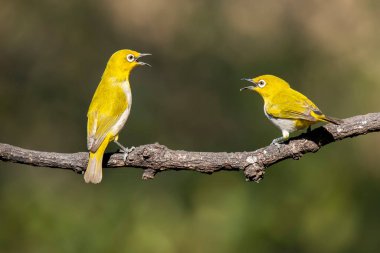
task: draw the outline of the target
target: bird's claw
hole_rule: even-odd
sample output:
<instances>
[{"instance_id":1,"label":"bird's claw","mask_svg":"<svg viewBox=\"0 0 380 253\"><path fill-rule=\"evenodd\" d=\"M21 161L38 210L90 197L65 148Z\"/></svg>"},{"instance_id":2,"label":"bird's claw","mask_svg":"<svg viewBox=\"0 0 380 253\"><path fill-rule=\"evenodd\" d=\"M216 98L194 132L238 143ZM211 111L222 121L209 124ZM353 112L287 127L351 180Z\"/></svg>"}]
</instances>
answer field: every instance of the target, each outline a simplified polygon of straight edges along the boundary
<instances>
[{"instance_id":1,"label":"bird's claw","mask_svg":"<svg viewBox=\"0 0 380 253\"><path fill-rule=\"evenodd\" d=\"M280 144L285 141L284 138L280 137L279 138L273 139L271 143L271 145L274 145L278 146Z\"/></svg>"},{"instance_id":2,"label":"bird's claw","mask_svg":"<svg viewBox=\"0 0 380 253\"><path fill-rule=\"evenodd\" d=\"M133 145L132 147L123 149L121 150L125 153L123 155L123 159L124 163L126 161L129 154L130 153L134 150L135 150L135 148Z\"/></svg>"}]
</instances>

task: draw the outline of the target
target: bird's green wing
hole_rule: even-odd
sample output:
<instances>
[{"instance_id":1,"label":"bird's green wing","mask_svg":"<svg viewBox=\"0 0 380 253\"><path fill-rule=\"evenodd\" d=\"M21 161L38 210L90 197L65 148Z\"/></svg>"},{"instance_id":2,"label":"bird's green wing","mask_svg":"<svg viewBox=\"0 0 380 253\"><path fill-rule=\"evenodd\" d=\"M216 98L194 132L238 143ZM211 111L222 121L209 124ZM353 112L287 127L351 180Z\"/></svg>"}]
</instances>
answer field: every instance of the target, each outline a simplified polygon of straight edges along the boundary
<instances>
[{"instance_id":1,"label":"bird's green wing","mask_svg":"<svg viewBox=\"0 0 380 253\"><path fill-rule=\"evenodd\" d=\"M300 119L309 121L313 122L317 121L317 118L313 116L312 112L318 115L324 115L318 108L315 104L302 94L294 90L293 90L278 94L275 98L272 99L271 103L266 103L265 108L267 114L271 116L276 118L293 119L297 120Z\"/></svg>"},{"instance_id":2,"label":"bird's green wing","mask_svg":"<svg viewBox=\"0 0 380 253\"><path fill-rule=\"evenodd\" d=\"M122 89L118 87L113 87L113 90L108 90L100 86L95 93L92 101L87 115L88 119L87 132L88 130L87 143L88 149L92 152L96 152L96 151L104 140L107 135L111 132L112 127L116 125L124 111L127 109L128 105L126 102L126 96Z\"/></svg>"}]
</instances>

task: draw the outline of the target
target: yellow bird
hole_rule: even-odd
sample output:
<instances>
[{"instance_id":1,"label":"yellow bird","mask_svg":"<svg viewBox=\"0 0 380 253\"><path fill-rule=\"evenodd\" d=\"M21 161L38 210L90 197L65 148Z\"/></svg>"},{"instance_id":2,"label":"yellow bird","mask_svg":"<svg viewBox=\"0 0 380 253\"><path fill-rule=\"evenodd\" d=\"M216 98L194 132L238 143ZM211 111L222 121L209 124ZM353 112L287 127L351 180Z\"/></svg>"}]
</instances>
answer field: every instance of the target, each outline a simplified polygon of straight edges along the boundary
<instances>
[{"instance_id":1,"label":"yellow bird","mask_svg":"<svg viewBox=\"0 0 380 253\"><path fill-rule=\"evenodd\" d=\"M87 130L87 145L89 152L89 162L84 177L85 183L99 183L102 179L102 165L103 155L109 142L114 141L125 153L125 160L131 149L124 148L118 141L118 134L126 122L130 113L132 102L132 95L129 80L130 72L137 66L146 65L151 66L148 64L137 60L143 57L151 54L144 54L131 50L124 49L116 52L111 56L90 104L87 116L88 117Z\"/></svg>"},{"instance_id":2,"label":"yellow bird","mask_svg":"<svg viewBox=\"0 0 380 253\"><path fill-rule=\"evenodd\" d=\"M240 89L241 91L246 89L254 91L260 94L264 101L264 112L267 118L282 131L282 137L274 139L271 143L277 143L285 141L289 138L289 134L295 131L303 129L307 127L310 131L310 126L318 122L329 122L337 125L341 123L341 120L324 115L314 103L305 96L297 91L292 89L286 81L278 77L271 75L264 75L254 78L244 78L242 79L250 82L254 85L246 87Z\"/></svg>"}]
</instances>

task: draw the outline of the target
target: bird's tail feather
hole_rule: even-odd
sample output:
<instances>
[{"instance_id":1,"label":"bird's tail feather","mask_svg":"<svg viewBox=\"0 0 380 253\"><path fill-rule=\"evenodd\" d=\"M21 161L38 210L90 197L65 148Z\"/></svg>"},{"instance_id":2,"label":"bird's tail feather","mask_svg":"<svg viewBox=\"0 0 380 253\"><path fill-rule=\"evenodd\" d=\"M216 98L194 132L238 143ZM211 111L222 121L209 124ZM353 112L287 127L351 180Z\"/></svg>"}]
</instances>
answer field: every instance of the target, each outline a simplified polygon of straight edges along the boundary
<instances>
[{"instance_id":1,"label":"bird's tail feather","mask_svg":"<svg viewBox=\"0 0 380 253\"><path fill-rule=\"evenodd\" d=\"M343 120L337 118L331 117L325 115L323 118L323 122L324 121L337 125L339 125L343 123Z\"/></svg>"},{"instance_id":2,"label":"bird's tail feather","mask_svg":"<svg viewBox=\"0 0 380 253\"><path fill-rule=\"evenodd\" d=\"M102 178L102 167L103 155L108 144L109 143L108 138L106 138L95 153L91 152L90 151L88 165L84 175L84 179L86 183L92 183L97 184L101 182Z\"/></svg>"},{"instance_id":3,"label":"bird's tail feather","mask_svg":"<svg viewBox=\"0 0 380 253\"><path fill-rule=\"evenodd\" d=\"M102 156L97 155L97 153L91 153L90 151L90 156L88 164L86 171L84 175L84 179L86 183L92 183L96 184L101 182L102 178L102 158L103 154L100 155Z\"/></svg>"}]
</instances>

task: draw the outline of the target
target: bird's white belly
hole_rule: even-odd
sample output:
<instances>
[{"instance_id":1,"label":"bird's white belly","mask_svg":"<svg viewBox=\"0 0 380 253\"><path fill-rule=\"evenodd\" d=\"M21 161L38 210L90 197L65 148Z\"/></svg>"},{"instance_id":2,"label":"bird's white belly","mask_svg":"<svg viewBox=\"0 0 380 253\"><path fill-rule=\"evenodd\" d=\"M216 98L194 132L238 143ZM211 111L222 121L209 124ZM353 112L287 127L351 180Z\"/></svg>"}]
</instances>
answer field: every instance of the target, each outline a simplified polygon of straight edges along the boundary
<instances>
[{"instance_id":1,"label":"bird's white belly","mask_svg":"<svg viewBox=\"0 0 380 253\"><path fill-rule=\"evenodd\" d=\"M125 124L129 116L131 108L132 102L132 95L130 85L128 81L126 81L121 84L126 96L127 102L128 105L126 109L122 114L115 125L114 126L111 131L116 135L118 134Z\"/></svg>"},{"instance_id":2,"label":"bird's white belly","mask_svg":"<svg viewBox=\"0 0 380 253\"><path fill-rule=\"evenodd\" d=\"M276 126L281 130L285 130L290 133L296 131L297 131L296 125L294 120L287 119L283 119L277 118L272 117L266 113L265 109L264 108L264 112L267 118Z\"/></svg>"},{"instance_id":3,"label":"bird's white belly","mask_svg":"<svg viewBox=\"0 0 380 253\"><path fill-rule=\"evenodd\" d=\"M290 133L296 131L297 129L294 120L284 119L270 118L268 117L272 122L275 125L280 129L283 130L285 130Z\"/></svg>"}]
</instances>

